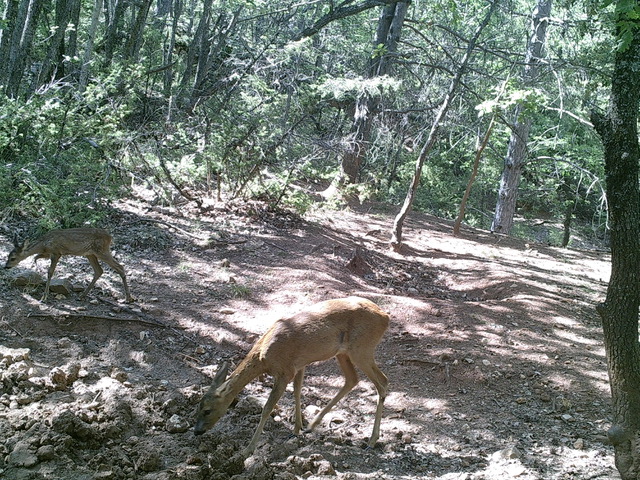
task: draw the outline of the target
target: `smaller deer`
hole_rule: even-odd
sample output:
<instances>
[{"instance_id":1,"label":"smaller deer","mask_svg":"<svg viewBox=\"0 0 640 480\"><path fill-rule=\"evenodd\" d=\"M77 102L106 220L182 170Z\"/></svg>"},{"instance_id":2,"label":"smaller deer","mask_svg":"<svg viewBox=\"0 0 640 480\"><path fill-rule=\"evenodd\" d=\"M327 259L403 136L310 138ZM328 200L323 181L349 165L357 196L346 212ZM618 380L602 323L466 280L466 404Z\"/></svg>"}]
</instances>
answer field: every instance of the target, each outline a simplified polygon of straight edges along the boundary
<instances>
[{"instance_id":1,"label":"smaller deer","mask_svg":"<svg viewBox=\"0 0 640 480\"><path fill-rule=\"evenodd\" d=\"M294 381L295 419L294 434L298 434L302 428L301 389L306 365L336 357L345 378L345 384L309 425L307 431L313 430L336 403L344 397L359 381L355 366L361 369L375 385L378 393L378 400L373 429L368 444L372 448L378 439L383 406L387 391L388 379L376 364L374 357L375 350L388 326L389 316L371 301L356 296L318 303L292 316L278 320L271 327L254 345L229 378L225 380L228 368L225 364L217 373L211 386L203 397L198 407L194 433L200 435L213 426L225 413L236 397L247 384L258 376L267 373L273 376L274 381L272 390L262 411L261 418L252 439L243 452L244 457L250 456L255 449L266 422L289 382Z\"/></svg>"},{"instance_id":2,"label":"smaller deer","mask_svg":"<svg viewBox=\"0 0 640 480\"><path fill-rule=\"evenodd\" d=\"M46 301L49 291L50 283L57 264L61 256L66 255L83 256L87 258L94 271L93 279L81 295L83 299L93 287L103 272L99 259L110 265L119 274L122 279L127 302L132 302L123 266L115 260L110 251L112 237L106 230L95 228L72 228L66 229L52 230L35 240L27 240L21 243L14 237L14 248L9 254L5 267L7 269L14 267L23 260L36 254L35 261L41 258L50 258L51 262L48 271L48 276L42 301Z\"/></svg>"}]
</instances>

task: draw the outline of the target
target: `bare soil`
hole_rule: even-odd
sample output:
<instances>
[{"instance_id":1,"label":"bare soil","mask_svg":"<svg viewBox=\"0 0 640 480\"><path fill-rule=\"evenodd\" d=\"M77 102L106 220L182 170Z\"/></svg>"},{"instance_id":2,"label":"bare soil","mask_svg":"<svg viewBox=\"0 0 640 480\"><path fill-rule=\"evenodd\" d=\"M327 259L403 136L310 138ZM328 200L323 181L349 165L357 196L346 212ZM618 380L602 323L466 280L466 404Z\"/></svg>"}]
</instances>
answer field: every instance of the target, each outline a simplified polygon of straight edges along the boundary
<instances>
[{"instance_id":1,"label":"bare soil","mask_svg":"<svg viewBox=\"0 0 640 480\"><path fill-rule=\"evenodd\" d=\"M323 212L302 219L253 204L212 208L208 214L196 216L131 202L120 206L121 217L113 219L114 254L125 266L136 303L124 305L120 278L108 268L87 301L79 301L77 294L52 296L42 304L42 286L17 287L11 284L13 270L4 272L0 286L0 479L292 479L296 478L387 479L616 479L612 448L606 442L610 406L602 334L594 306L604 298L610 261L606 253L554 248L467 228L454 238L450 222L412 212L404 231L406 244L398 255L386 248L394 212L375 207ZM377 392L365 377L313 433L292 436L293 399L289 390L281 399L252 458L239 457L257 424L261 407L270 391L270 378L257 379L246 387L237 405L203 437L193 436L192 423L196 404L222 361L237 364L274 319L316 302L350 295L367 296L391 314L392 323L378 350L377 361L391 381L379 441L373 449L363 449L372 426ZM333 396L342 383L335 361L309 366L302 395L307 419ZM81 287L91 279L91 268L83 258L65 258L55 274ZM3 259L11 248L9 237L0 243ZM49 262L41 260L35 269L44 275ZM19 267L34 268L28 259Z\"/></svg>"}]
</instances>

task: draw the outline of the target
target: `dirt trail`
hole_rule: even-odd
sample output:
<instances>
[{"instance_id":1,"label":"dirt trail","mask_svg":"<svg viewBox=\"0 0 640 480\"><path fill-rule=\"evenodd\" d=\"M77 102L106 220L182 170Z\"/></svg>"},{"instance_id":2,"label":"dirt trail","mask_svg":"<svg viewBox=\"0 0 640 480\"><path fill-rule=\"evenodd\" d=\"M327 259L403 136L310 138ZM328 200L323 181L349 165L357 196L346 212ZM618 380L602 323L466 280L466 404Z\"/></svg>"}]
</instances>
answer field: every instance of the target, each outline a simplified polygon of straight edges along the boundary
<instances>
[{"instance_id":1,"label":"dirt trail","mask_svg":"<svg viewBox=\"0 0 640 480\"><path fill-rule=\"evenodd\" d=\"M230 207L193 220L130 203L122 205L122 218L113 229L115 257L125 265L137 303L123 305L120 278L106 267L90 302L80 302L75 295L38 302L43 289L10 287L7 271L0 286L0 478L12 479L291 479L295 478L394 479L616 479L612 452L604 433L609 425L609 397L601 329L594 305L604 298L610 258L602 253L552 248L465 228L460 238L451 237L451 223L414 213L405 228L406 245L398 255L386 249L392 214L374 209L325 213L302 220L265 211L258 205ZM238 362L256 339L279 316L321 300L354 294L372 299L393 316L376 358L391 381L379 441L375 449L363 450L375 410L376 390L365 378L311 434L292 437L293 400L290 391L284 395L254 456L245 462L237 455L250 439L271 386L269 378L249 384L236 407L203 437L194 437L191 427L196 402L222 361ZM302 396L308 418L333 396L342 383L335 361L309 367ZM68 258L61 262L55 274L83 287L92 275L85 260ZM0 244L0 258L5 259L11 244L7 237ZM359 262L349 264L357 250ZM36 267L44 274L46 261Z\"/></svg>"}]
</instances>

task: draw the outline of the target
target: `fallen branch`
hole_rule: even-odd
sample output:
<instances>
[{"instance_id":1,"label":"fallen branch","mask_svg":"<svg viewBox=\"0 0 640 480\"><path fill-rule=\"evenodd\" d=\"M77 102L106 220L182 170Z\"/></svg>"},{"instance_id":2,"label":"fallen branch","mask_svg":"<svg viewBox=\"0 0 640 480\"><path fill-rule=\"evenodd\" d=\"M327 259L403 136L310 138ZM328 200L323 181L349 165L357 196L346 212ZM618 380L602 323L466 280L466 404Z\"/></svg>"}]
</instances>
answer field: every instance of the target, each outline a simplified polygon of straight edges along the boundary
<instances>
[{"instance_id":1,"label":"fallen branch","mask_svg":"<svg viewBox=\"0 0 640 480\"><path fill-rule=\"evenodd\" d=\"M155 322L133 317L115 317L99 315L85 314L74 314L66 313L62 314L46 313L31 313L27 315L27 317L46 318L67 318L77 320L101 320L110 321L131 322L154 326L162 328L167 328L167 326L161 323Z\"/></svg>"}]
</instances>

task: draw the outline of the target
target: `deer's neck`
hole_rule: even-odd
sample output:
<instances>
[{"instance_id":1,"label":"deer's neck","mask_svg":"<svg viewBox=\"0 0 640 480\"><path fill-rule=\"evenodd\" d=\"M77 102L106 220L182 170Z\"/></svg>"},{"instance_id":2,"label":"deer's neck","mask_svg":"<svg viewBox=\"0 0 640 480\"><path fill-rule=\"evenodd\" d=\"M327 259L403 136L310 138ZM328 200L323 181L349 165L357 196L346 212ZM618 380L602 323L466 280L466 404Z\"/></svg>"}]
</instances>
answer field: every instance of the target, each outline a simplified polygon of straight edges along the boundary
<instances>
[{"instance_id":1,"label":"deer's neck","mask_svg":"<svg viewBox=\"0 0 640 480\"><path fill-rule=\"evenodd\" d=\"M233 399L240 393L247 384L262 374L267 372L263 363L257 356L250 353L238 366L232 373L226 382L223 388L224 396L228 398Z\"/></svg>"}]
</instances>

